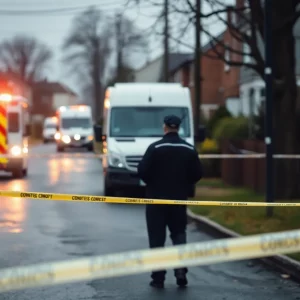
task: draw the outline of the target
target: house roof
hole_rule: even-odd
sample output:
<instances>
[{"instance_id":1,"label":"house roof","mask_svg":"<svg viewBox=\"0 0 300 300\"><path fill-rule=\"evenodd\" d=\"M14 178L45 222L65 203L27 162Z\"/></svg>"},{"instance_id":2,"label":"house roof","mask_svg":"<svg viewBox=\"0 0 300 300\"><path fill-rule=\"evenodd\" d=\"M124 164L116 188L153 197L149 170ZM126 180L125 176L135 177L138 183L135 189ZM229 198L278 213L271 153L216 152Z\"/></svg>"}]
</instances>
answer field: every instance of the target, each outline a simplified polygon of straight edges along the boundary
<instances>
[{"instance_id":1,"label":"house roof","mask_svg":"<svg viewBox=\"0 0 300 300\"><path fill-rule=\"evenodd\" d=\"M162 55L161 55L147 64L135 71L137 73L141 73L146 72L144 71L148 69L152 71L149 72L153 72L155 73L151 76L154 81L158 82L162 80L163 76L163 60L164 56ZM170 75L172 73L181 66L185 62L193 57L193 53L170 53L169 56L169 71Z\"/></svg>"},{"instance_id":2,"label":"house roof","mask_svg":"<svg viewBox=\"0 0 300 300\"><path fill-rule=\"evenodd\" d=\"M43 90L44 92L51 93L63 93L72 95L76 96L76 93L71 90L70 88L63 84L59 82L50 82L46 80L42 81L41 81L34 84L33 88L36 90Z\"/></svg>"},{"instance_id":3,"label":"house roof","mask_svg":"<svg viewBox=\"0 0 300 300\"><path fill-rule=\"evenodd\" d=\"M169 74L171 74L177 70L184 64L187 62L192 60L194 56L194 54L192 53L170 53L169 56ZM163 65L162 63L161 69L159 81L162 81L163 77Z\"/></svg>"},{"instance_id":4,"label":"house roof","mask_svg":"<svg viewBox=\"0 0 300 300\"><path fill-rule=\"evenodd\" d=\"M189 63L194 61L194 53L170 53L169 56L169 74L173 74L175 72L184 65L184 64ZM135 71L139 72L147 68L151 65L160 61L160 68L156 70L159 71L157 75L158 76L157 81L162 81L163 77L163 55L162 55L145 65L141 68ZM220 40L221 41L224 37L225 31L224 31L217 36L216 36L214 40L211 40L205 44L202 48L202 52L204 53L210 50L213 46L217 44L216 40Z\"/></svg>"},{"instance_id":5,"label":"house roof","mask_svg":"<svg viewBox=\"0 0 300 300\"><path fill-rule=\"evenodd\" d=\"M218 36L214 37L214 39L210 39L202 48L202 52L206 52L213 48L217 43L217 41L215 40L222 41L224 39L225 31L221 32Z\"/></svg>"},{"instance_id":6,"label":"house roof","mask_svg":"<svg viewBox=\"0 0 300 300\"><path fill-rule=\"evenodd\" d=\"M217 36L213 39L209 40L201 49L201 52L204 53L205 53L213 48L217 43L217 41L222 41L224 37L225 31L223 31ZM191 54L191 57L184 60L179 64L178 64L176 68L175 68L169 73L172 73L176 71L184 65L184 64L193 62L194 60L194 54Z\"/></svg>"}]
</instances>

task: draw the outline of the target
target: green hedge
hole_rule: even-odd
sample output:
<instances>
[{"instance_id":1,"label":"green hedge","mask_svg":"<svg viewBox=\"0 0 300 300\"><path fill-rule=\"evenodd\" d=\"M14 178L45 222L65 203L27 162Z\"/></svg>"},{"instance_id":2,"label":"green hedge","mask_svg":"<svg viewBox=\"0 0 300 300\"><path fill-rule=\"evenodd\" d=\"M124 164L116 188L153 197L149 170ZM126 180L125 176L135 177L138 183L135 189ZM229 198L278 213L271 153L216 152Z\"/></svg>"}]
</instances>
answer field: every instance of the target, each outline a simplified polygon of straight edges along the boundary
<instances>
[{"instance_id":1,"label":"green hedge","mask_svg":"<svg viewBox=\"0 0 300 300\"><path fill-rule=\"evenodd\" d=\"M220 160L218 159L212 159L204 158L206 159L201 159L201 160L203 167L203 176L206 178L219 178L221 175L221 167ZM217 141L207 138L201 145L199 153L202 154L220 154L219 149Z\"/></svg>"},{"instance_id":2,"label":"green hedge","mask_svg":"<svg viewBox=\"0 0 300 300\"><path fill-rule=\"evenodd\" d=\"M244 117L240 117L234 118L227 117L222 119L216 124L216 125L213 131L213 138L217 140L226 139L247 139L249 134L248 119Z\"/></svg>"},{"instance_id":3,"label":"green hedge","mask_svg":"<svg viewBox=\"0 0 300 300\"><path fill-rule=\"evenodd\" d=\"M208 120L207 125L207 132L209 137L211 137L213 133L213 131L216 126L218 122L224 118L232 117L231 113L229 112L225 106L220 106L215 112L212 117Z\"/></svg>"}]
</instances>

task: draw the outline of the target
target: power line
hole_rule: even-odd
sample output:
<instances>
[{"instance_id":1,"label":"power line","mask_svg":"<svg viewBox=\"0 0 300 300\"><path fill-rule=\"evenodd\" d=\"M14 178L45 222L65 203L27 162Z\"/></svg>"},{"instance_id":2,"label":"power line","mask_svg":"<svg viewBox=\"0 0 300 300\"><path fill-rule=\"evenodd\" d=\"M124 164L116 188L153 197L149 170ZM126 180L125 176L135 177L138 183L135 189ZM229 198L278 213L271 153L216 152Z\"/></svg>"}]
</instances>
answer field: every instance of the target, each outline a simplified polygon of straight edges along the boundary
<instances>
[{"instance_id":1,"label":"power line","mask_svg":"<svg viewBox=\"0 0 300 300\"><path fill-rule=\"evenodd\" d=\"M109 2L111 3L106 3L105 5L97 3L98 4L93 4L82 6L71 7L59 8L48 9L32 10L0 10L0 14L3 15L21 15L50 14L63 13L74 12L86 9L89 7L100 7L105 9L106 8L116 8L119 4L119 6L123 6L119 3L115 3Z\"/></svg>"},{"instance_id":2,"label":"power line","mask_svg":"<svg viewBox=\"0 0 300 300\"><path fill-rule=\"evenodd\" d=\"M89 8L90 7L96 7L100 9L101 11L106 12L113 12L117 10L119 6L115 5L116 6L103 7L103 5L91 5L80 7L56 9L50 10L52 9L38 10L18 10L20 11L14 10L0 10L0 15L3 16L20 16L24 17L29 16L38 16L36 17L43 16L62 16L66 15L79 13ZM152 16L142 15L146 17L150 17ZM144 7L145 9L148 7Z\"/></svg>"},{"instance_id":3,"label":"power line","mask_svg":"<svg viewBox=\"0 0 300 300\"><path fill-rule=\"evenodd\" d=\"M5 11L8 7L9 10L22 10L24 9L19 9L19 7L25 7L26 9L31 6L37 7L41 7L44 9L48 9L67 8L71 8L83 6L96 5L105 5L112 4L125 5L124 0L110 0L112 1L106 0L98 1L98 2L94 0L86 1L87 3L82 4L81 0L75 4L73 0L71 3L62 3L62 1L54 3L52 2L47 3L43 2L42 4L39 0L39 2L29 2L25 0L17 3L17 2L2 3L1 0L0 1L0 7L3 8L5 7ZM28 9L29 11L34 9ZM90 2L95 2L93 3L88 3Z\"/></svg>"},{"instance_id":4,"label":"power line","mask_svg":"<svg viewBox=\"0 0 300 300\"><path fill-rule=\"evenodd\" d=\"M49 6L55 7L62 6L61 4L66 4L66 2L60 1L55 4L53 4L53 1L49 1L48 3L43 2L42 4L41 1L31 2L25 0L21 0L20 2L13 1L15 2L8 1L10 2L3 2L0 0L0 5L1 7L8 6L12 8L18 7L21 6L29 7L30 6L38 6L42 7ZM126 0L102 0L96 3L98 4L96 5L116 4L125 5ZM67 6L74 7L74 1L70 0L71 1L67 1L69 5L71 2L72 4L70 5ZM78 3L81 3L81 1L78 1ZM85 5L89 5L91 4L87 4ZM99 2L100 2L102 3L100 4ZM59 2L60 5L58 5Z\"/></svg>"}]
</instances>

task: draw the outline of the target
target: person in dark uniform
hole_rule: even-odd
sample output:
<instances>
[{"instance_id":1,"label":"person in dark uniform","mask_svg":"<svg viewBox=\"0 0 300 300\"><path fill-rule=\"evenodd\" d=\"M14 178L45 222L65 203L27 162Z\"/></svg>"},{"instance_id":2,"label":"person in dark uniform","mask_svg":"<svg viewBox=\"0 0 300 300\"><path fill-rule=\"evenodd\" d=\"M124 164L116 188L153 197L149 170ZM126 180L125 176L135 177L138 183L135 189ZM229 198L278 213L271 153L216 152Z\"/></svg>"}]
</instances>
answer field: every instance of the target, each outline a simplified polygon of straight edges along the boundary
<instances>
[{"instance_id":1,"label":"person in dark uniform","mask_svg":"<svg viewBox=\"0 0 300 300\"><path fill-rule=\"evenodd\" d=\"M162 139L150 145L144 155L138 166L138 175L146 184L146 198L158 199L187 200L191 190L196 183L202 178L202 166L197 153L194 147L179 137L178 131L181 123L181 119L173 114L164 118L164 135ZM186 244L186 238L187 214L185 205L149 205L146 205L146 216L148 235L150 248L164 247L166 239L166 228L168 227L173 245ZM166 272L164 269L160 271L152 272L150 286L158 288L164 288L164 284ZM188 284L186 273L188 272L187 268L174 269L174 274L177 280L177 285L182 287Z\"/></svg>"}]
</instances>

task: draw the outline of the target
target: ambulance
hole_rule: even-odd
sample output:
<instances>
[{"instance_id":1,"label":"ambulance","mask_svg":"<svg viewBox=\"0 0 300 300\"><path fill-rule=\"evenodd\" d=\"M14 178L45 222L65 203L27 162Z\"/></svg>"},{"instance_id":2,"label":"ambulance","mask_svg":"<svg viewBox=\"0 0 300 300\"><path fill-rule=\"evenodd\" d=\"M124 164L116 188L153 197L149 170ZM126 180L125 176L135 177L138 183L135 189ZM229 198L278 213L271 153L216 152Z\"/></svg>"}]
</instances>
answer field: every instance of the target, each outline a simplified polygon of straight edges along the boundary
<instances>
[{"instance_id":1,"label":"ambulance","mask_svg":"<svg viewBox=\"0 0 300 300\"><path fill-rule=\"evenodd\" d=\"M9 94L1 94L0 97L0 170L12 173L14 178L21 178L27 175L28 165L28 147L29 125L29 104L27 99L21 96L17 96Z\"/></svg>"},{"instance_id":2,"label":"ambulance","mask_svg":"<svg viewBox=\"0 0 300 300\"><path fill-rule=\"evenodd\" d=\"M68 148L87 148L88 151L93 151L93 126L92 111L90 106L84 105L74 105L70 106L60 106L56 113L57 121L57 130L55 134L55 138L57 147L57 152L62 152Z\"/></svg>"},{"instance_id":3,"label":"ambulance","mask_svg":"<svg viewBox=\"0 0 300 300\"><path fill-rule=\"evenodd\" d=\"M166 115L174 114L178 116L182 119L182 124L179 131L179 135L190 144L194 145L194 130L192 104L189 89L178 83L118 83L106 90L103 113L103 127L95 124L95 138L97 142L102 140L104 157L103 155L102 162L104 176L104 194L107 196L114 196L118 190L124 189L137 190L143 192L145 184L138 178L137 171L137 167L145 152L150 144L162 138L163 134L163 120Z\"/></svg>"},{"instance_id":4,"label":"ambulance","mask_svg":"<svg viewBox=\"0 0 300 300\"><path fill-rule=\"evenodd\" d=\"M44 143L52 142L55 140L54 137L56 132L57 122L57 118L55 117L49 117L45 118L43 126L43 139Z\"/></svg>"}]
</instances>

